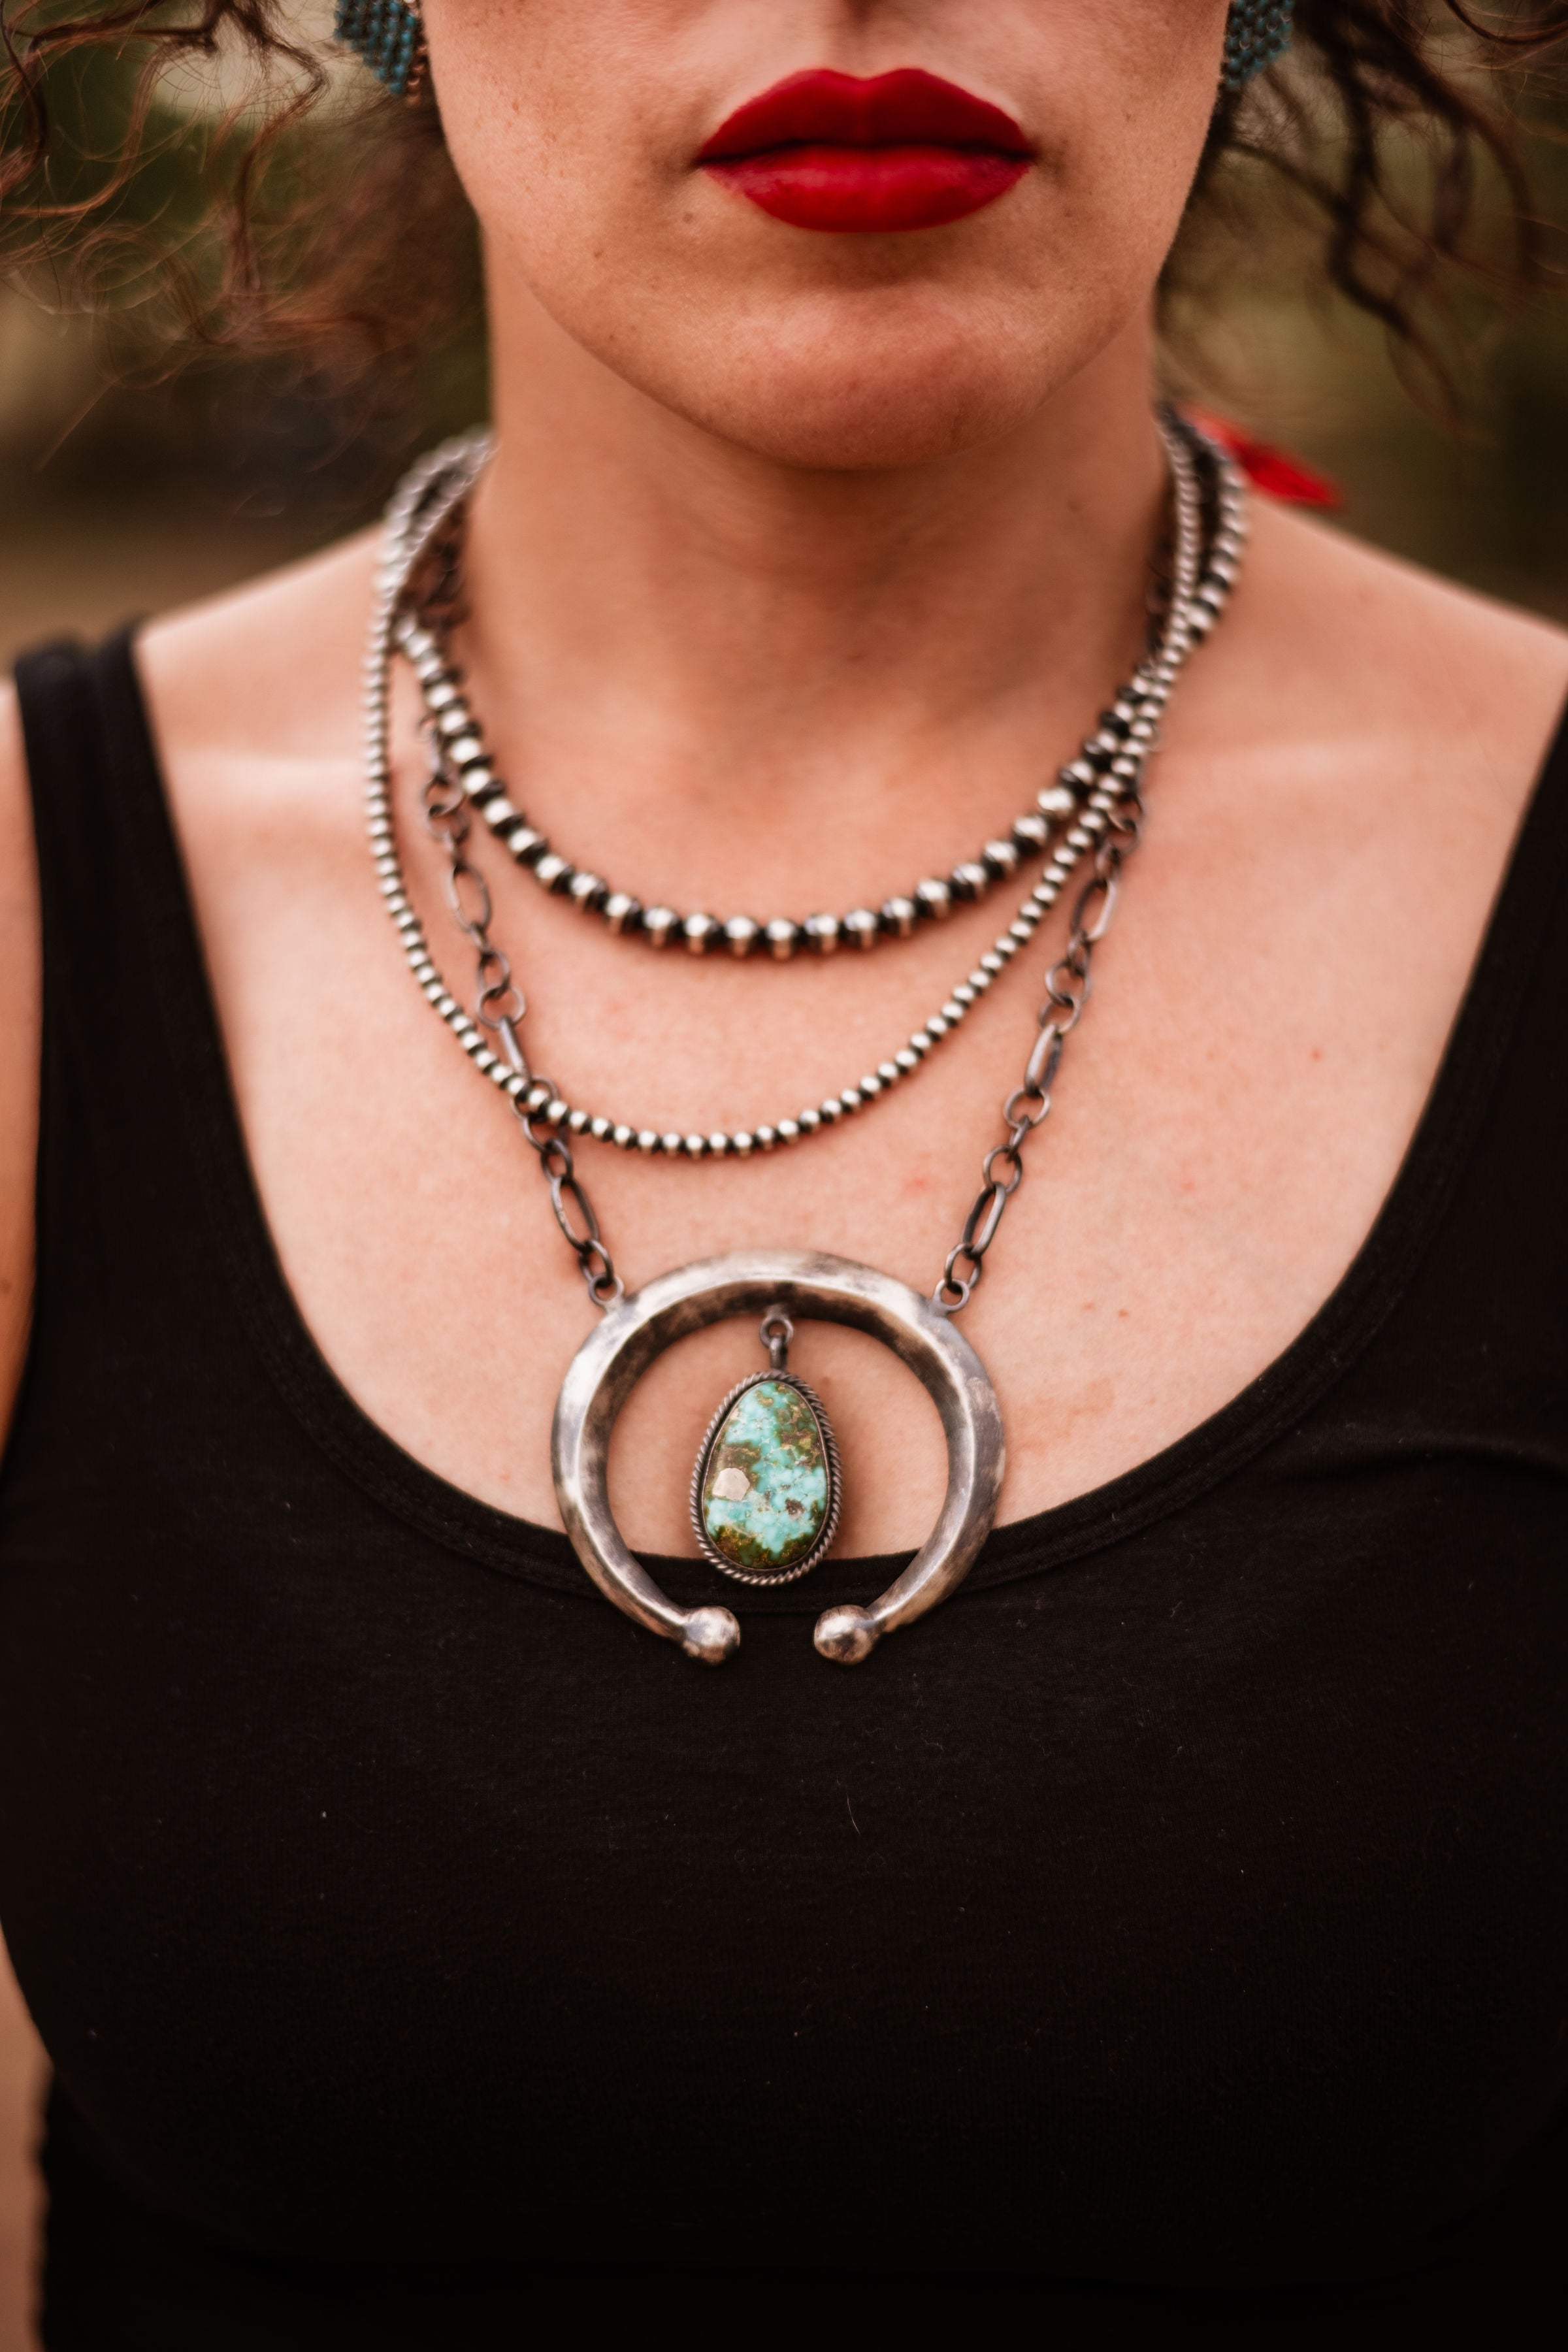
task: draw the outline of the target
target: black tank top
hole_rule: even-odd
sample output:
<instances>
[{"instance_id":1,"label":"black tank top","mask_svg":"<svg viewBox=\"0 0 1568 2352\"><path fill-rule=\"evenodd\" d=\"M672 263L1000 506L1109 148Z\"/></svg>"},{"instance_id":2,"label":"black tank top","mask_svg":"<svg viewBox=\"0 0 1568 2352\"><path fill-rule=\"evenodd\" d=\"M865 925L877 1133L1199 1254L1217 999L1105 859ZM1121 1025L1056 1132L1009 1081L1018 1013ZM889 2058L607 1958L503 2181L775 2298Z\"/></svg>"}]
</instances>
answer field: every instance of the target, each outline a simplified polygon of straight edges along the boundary
<instances>
[{"instance_id":1,"label":"black tank top","mask_svg":"<svg viewBox=\"0 0 1568 2352\"><path fill-rule=\"evenodd\" d=\"M599 1599L562 1539L466 1497L402 1454L337 1385L294 1308L261 1217L128 646L45 652L21 671L42 874L46 978L37 1323L0 1493L0 1918L55 2070L47 2336L51 2348L516 2345L536 2319L1024 2318L1048 2345L1562 2346L1568 2315L1568 735L1548 761L1430 1103L1390 1199L1343 1281L1297 1342L1222 1412L1129 1475L994 1536L961 1594L849 1675L813 1654L814 1600L792 1587L752 1601L741 1657L702 1672ZM889 1579L887 1560L840 1564L834 1595L868 1599ZM710 1590L698 1564L658 1564L683 1599Z\"/></svg>"}]
</instances>

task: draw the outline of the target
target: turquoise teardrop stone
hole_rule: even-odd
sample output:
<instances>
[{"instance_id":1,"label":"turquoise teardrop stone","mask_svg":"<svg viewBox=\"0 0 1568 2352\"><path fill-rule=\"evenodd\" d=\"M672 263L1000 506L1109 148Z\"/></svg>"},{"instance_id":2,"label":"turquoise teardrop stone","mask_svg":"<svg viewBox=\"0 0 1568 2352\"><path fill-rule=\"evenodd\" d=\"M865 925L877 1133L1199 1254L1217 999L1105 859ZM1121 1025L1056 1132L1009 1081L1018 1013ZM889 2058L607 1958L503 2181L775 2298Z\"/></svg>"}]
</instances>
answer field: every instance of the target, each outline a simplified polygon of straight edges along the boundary
<instances>
[{"instance_id":1,"label":"turquoise teardrop stone","mask_svg":"<svg viewBox=\"0 0 1568 2352\"><path fill-rule=\"evenodd\" d=\"M710 1543L735 1567L763 1574L786 1568L802 1559L818 1540L831 1504L829 1468L822 1431L807 1402L784 1381L765 1380L746 1390L728 1415L710 1451L701 1493L702 1525Z\"/></svg>"}]
</instances>

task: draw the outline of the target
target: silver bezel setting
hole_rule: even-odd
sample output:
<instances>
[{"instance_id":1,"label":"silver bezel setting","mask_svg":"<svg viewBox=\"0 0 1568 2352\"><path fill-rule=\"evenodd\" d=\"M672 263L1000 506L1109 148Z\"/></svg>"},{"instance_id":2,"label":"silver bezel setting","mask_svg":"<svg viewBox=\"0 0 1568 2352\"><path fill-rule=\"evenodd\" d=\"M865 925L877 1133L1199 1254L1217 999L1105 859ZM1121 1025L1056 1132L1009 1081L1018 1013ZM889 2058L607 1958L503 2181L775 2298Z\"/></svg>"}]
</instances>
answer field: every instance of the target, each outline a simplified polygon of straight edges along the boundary
<instances>
[{"instance_id":1,"label":"silver bezel setting","mask_svg":"<svg viewBox=\"0 0 1568 2352\"><path fill-rule=\"evenodd\" d=\"M837 1440L825 1405L811 1386L788 1370L767 1367L742 1381L724 1398L710 1422L697 1457L689 1489L689 1517L702 1556L720 1571L738 1582L756 1589L790 1584L808 1573L826 1555L836 1537L841 1511L842 1475ZM828 1476L828 1508L816 1541L803 1559L769 1574L740 1569L728 1559L708 1536L702 1518L701 1497L713 1449L731 1412L745 1393L766 1381L791 1387L807 1404L821 1435Z\"/></svg>"}]
</instances>

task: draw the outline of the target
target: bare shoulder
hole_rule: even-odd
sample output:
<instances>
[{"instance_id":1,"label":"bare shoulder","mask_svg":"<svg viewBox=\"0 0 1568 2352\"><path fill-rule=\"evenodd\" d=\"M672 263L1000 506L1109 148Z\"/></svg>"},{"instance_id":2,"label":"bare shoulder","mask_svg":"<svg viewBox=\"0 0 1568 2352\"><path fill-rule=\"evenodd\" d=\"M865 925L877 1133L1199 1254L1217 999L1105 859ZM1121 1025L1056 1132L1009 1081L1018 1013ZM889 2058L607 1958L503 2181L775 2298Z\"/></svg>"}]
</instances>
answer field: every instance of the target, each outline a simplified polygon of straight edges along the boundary
<instances>
[{"instance_id":1,"label":"bare shoulder","mask_svg":"<svg viewBox=\"0 0 1568 2352\"><path fill-rule=\"evenodd\" d=\"M1224 626L1235 644L1230 714L1256 758L1262 742L1305 775L1331 769L1387 803L1415 794L1428 821L1462 820L1465 811L1511 820L1527 796L1568 695L1568 633L1364 545L1333 526L1259 499L1244 585Z\"/></svg>"},{"instance_id":2,"label":"bare shoulder","mask_svg":"<svg viewBox=\"0 0 1568 2352\"><path fill-rule=\"evenodd\" d=\"M32 1293L34 1171L36 1160L41 978L39 908L31 817L20 722L15 692L0 687L0 1002L5 1009L0 1023L0 1439L8 1423L26 1348Z\"/></svg>"},{"instance_id":3,"label":"bare shoulder","mask_svg":"<svg viewBox=\"0 0 1568 2352\"><path fill-rule=\"evenodd\" d=\"M312 759L353 723L355 695L375 556L374 534L366 533L225 593L163 616L142 631L138 645L139 663L163 754L192 777L220 764Z\"/></svg>"}]
</instances>

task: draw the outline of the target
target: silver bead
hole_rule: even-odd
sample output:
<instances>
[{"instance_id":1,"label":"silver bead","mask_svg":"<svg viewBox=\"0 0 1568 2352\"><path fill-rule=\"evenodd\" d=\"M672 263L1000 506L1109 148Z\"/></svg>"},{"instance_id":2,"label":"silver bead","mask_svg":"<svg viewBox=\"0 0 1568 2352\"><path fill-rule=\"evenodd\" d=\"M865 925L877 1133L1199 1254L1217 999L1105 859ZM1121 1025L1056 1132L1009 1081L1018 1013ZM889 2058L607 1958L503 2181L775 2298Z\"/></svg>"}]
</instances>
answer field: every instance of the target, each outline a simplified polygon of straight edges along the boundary
<instances>
[{"instance_id":1,"label":"silver bead","mask_svg":"<svg viewBox=\"0 0 1568 2352\"><path fill-rule=\"evenodd\" d=\"M447 708L441 710L436 719L437 731L445 739L462 738L473 731L474 722L466 707L454 694Z\"/></svg>"},{"instance_id":2,"label":"silver bead","mask_svg":"<svg viewBox=\"0 0 1568 2352\"><path fill-rule=\"evenodd\" d=\"M569 1107L563 1098L556 1097L547 1102L541 1116L545 1125L559 1126L568 1118Z\"/></svg>"},{"instance_id":3,"label":"silver bead","mask_svg":"<svg viewBox=\"0 0 1568 2352\"><path fill-rule=\"evenodd\" d=\"M727 919L723 925L723 935L732 955L739 960L751 955L761 936L761 928L756 921L747 916L736 916Z\"/></svg>"},{"instance_id":4,"label":"silver bead","mask_svg":"<svg viewBox=\"0 0 1568 2352\"><path fill-rule=\"evenodd\" d=\"M730 1148L733 1156L742 1159L750 1158L755 1139L748 1130L739 1130L730 1139Z\"/></svg>"},{"instance_id":5,"label":"silver bead","mask_svg":"<svg viewBox=\"0 0 1568 2352\"><path fill-rule=\"evenodd\" d=\"M614 1130L612 1121L603 1115L597 1115L589 1122L588 1132L594 1139L603 1142L610 1139Z\"/></svg>"},{"instance_id":6,"label":"silver bead","mask_svg":"<svg viewBox=\"0 0 1568 2352\"><path fill-rule=\"evenodd\" d=\"M1018 917L1009 927L1009 936L1021 945L1026 945L1032 940L1037 922L1026 916Z\"/></svg>"},{"instance_id":7,"label":"silver bead","mask_svg":"<svg viewBox=\"0 0 1568 2352\"><path fill-rule=\"evenodd\" d=\"M858 1091L863 1102L876 1099L884 1089L884 1083L880 1076L873 1073L866 1073L858 1083Z\"/></svg>"},{"instance_id":8,"label":"silver bead","mask_svg":"<svg viewBox=\"0 0 1568 2352\"><path fill-rule=\"evenodd\" d=\"M965 1011L975 1003L977 991L970 982L965 982L956 984L952 992L952 999L962 1009Z\"/></svg>"},{"instance_id":9,"label":"silver bead","mask_svg":"<svg viewBox=\"0 0 1568 2352\"><path fill-rule=\"evenodd\" d=\"M1059 784L1043 789L1037 795L1037 803L1040 811L1048 819L1070 818L1076 814L1079 803L1077 794L1066 785Z\"/></svg>"},{"instance_id":10,"label":"silver bead","mask_svg":"<svg viewBox=\"0 0 1568 2352\"><path fill-rule=\"evenodd\" d=\"M926 916L939 920L947 919L952 912L952 894L948 882L935 877L925 877L916 885L914 896L921 910Z\"/></svg>"},{"instance_id":11,"label":"silver bead","mask_svg":"<svg viewBox=\"0 0 1568 2352\"><path fill-rule=\"evenodd\" d=\"M548 852L534 861L533 869L536 877L544 887L552 893L565 891L575 871L571 862L556 853Z\"/></svg>"},{"instance_id":12,"label":"silver bead","mask_svg":"<svg viewBox=\"0 0 1568 2352\"><path fill-rule=\"evenodd\" d=\"M686 918L680 927L683 938L689 952L699 956L706 954L712 944L722 936L722 926L717 919L706 913L695 912Z\"/></svg>"},{"instance_id":13,"label":"silver bead","mask_svg":"<svg viewBox=\"0 0 1568 2352\"><path fill-rule=\"evenodd\" d=\"M607 896L607 887L601 878L590 873L579 871L573 876L565 893L577 905L588 910L596 910Z\"/></svg>"},{"instance_id":14,"label":"silver bead","mask_svg":"<svg viewBox=\"0 0 1568 2352\"><path fill-rule=\"evenodd\" d=\"M721 1159L728 1156L731 1149L731 1139L727 1133L716 1130L706 1139L708 1156Z\"/></svg>"},{"instance_id":15,"label":"silver bead","mask_svg":"<svg viewBox=\"0 0 1568 2352\"><path fill-rule=\"evenodd\" d=\"M532 866L548 849L547 837L531 825L521 824L505 836L507 848L520 863Z\"/></svg>"},{"instance_id":16,"label":"silver bead","mask_svg":"<svg viewBox=\"0 0 1568 2352\"><path fill-rule=\"evenodd\" d=\"M921 1054L908 1046L900 1050L893 1057L894 1064L900 1074L907 1076L913 1073L920 1066Z\"/></svg>"},{"instance_id":17,"label":"silver bead","mask_svg":"<svg viewBox=\"0 0 1568 2352\"><path fill-rule=\"evenodd\" d=\"M447 757L453 765L463 771L486 760L485 747L477 736L468 735L450 741L447 746Z\"/></svg>"},{"instance_id":18,"label":"silver bead","mask_svg":"<svg viewBox=\"0 0 1568 2352\"><path fill-rule=\"evenodd\" d=\"M784 961L792 959L800 943L800 927L789 919L775 918L765 923L763 935L769 952L774 960Z\"/></svg>"},{"instance_id":19,"label":"silver bead","mask_svg":"<svg viewBox=\"0 0 1568 2352\"><path fill-rule=\"evenodd\" d=\"M948 1031L949 1024L942 1013L939 1012L931 1015L923 1025L925 1034L933 1043L945 1036Z\"/></svg>"},{"instance_id":20,"label":"silver bead","mask_svg":"<svg viewBox=\"0 0 1568 2352\"><path fill-rule=\"evenodd\" d=\"M954 867L950 877L950 885L954 898L970 902L979 901L988 896L994 879L987 866L980 861L965 861Z\"/></svg>"},{"instance_id":21,"label":"silver bead","mask_svg":"<svg viewBox=\"0 0 1568 2352\"><path fill-rule=\"evenodd\" d=\"M754 1142L764 1153L771 1152L775 1147L780 1139L776 1130L769 1124L763 1122L755 1132Z\"/></svg>"},{"instance_id":22,"label":"silver bead","mask_svg":"<svg viewBox=\"0 0 1568 2352\"><path fill-rule=\"evenodd\" d=\"M666 907L659 906L645 908L642 919L642 929L653 945L659 949L665 948L679 926L679 918L676 911Z\"/></svg>"},{"instance_id":23,"label":"silver bead","mask_svg":"<svg viewBox=\"0 0 1568 2352\"><path fill-rule=\"evenodd\" d=\"M548 1086L537 1082L529 1087L525 1100L527 1108L531 1115L538 1116L552 1099L551 1090Z\"/></svg>"},{"instance_id":24,"label":"silver bead","mask_svg":"<svg viewBox=\"0 0 1568 2352\"><path fill-rule=\"evenodd\" d=\"M852 1115L859 1111L866 1098L861 1090L855 1087L848 1087L842 1090L837 1100L843 1114Z\"/></svg>"},{"instance_id":25,"label":"silver bead","mask_svg":"<svg viewBox=\"0 0 1568 2352\"><path fill-rule=\"evenodd\" d=\"M649 1129L638 1131L636 1139L637 1147L640 1154L646 1157L653 1156L658 1151L660 1139L657 1133Z\"/></svg>"},{"instance_id":26,"label":"silver bead","mask_svg":"<svg viewBox=\"0 0 1568 2352\"><path fill-rule=\"evenodd\" d=\"M891 1087L896 1085L904 1074L897 1060L888 1060L879 1065L877 1074L886 1087Z\"/></svg>"},{"instance_id":27,"label":"silver bead","mask_svg":"<svg viewBox=\"0 0 1568 2352\"><path fill-rule=\"evenodd\" d=\"M1004 968L1004 961L994 949L981 957L979 961L979 968L994 979L999 976Z\"/></svg>"},{"instance_id":28,"label":"silver bead","mask_svg":"<svg viewBox=\"0 0 1568 2352\"><path fill-rule=\"evenodd\" d=\"M880 922L883 929L898 938L908 938L912 934L919 916L919 909L912 898L896 896L884 901L880 909Z\"/></svg>"},{"instance_id":29,"label":"silver bead","mask_svg":"<svg viewBox=\"0 0 1568 2352\"><path fill-rule=\"evenodd\" d=\"M800 1134L809 1136L817 1132L823 1123L820 1110L809 1106L802 1109L795 1123Z\"/></svg>"},{"instance_id":30,"label":"silver bead","mask_svg":"<svg viewBox=\"0 0 1568 2352\"><path fill-rule=\"evenodd\" d=\"M600 909L607 928L614 933L620 934L636 930L642 912L640 902L632 895L616 890L607 895Z\"/></svg>"},{"instance_id":31,"label":"silver bead","mask_svg":"<svg viewBox=\"0 0 1568 2352\"><path fill-rule=\"evenodd\" d=\"M665 1155L673 1158L681 1156L685 1140L679 1133L671 1131L666 1133L659 1138L659 1148Z\"/></svg>"},{"instance_id":32,"label":"silver bead","mask_svg":"<svg viewBox=\"0 0 1568 2352\"><path fill-rule=\"evenodd\" d=\"M997 879L1007 879L1016 872L1020 862L1020 850L1016 842L998 838L985 843L982 854L986 868Z\"/></svg>"},{"instance_id":33,"label":"silver bead","mask_svg":"<svg viewBox=\"0 0 1568 2352\"><path fill-rule=\"evenodd\" d=\"M826 957L836 952L839 943L840 929L839 919L835 914L818 913L806 918L802 928L806 943L820 955Z\"/></svg>"},{"instance_id":34,"label":"silver bead","mask_svg":"<svg viewBox=\"0 0 1568 2352\"><path fill-rule=\"evenodd\" d=\"M819 1107L819 1118L829 1126L837 1123L844 1114L844 1106L838 1097L826 1097Z\"/></svg>"},{"instance_id":35,"label":"silver bead","mask_svg":"<svg viewBox=\"0 0 1568 2352\"><path fill-rule=\"evenodd\" d=\"M708 1153L708 1139L700 1134L691 1134L684 1139L683 1146L685 1156L693 1160L702 1160Z\"/></svg>"},{"instance_id":36,"label":"silver bead","mask_svg":"<svg viewBox=\"0 0 1568 2352\"><path fill-rule=\"evenodd\" d=\"M863 951L875 946L880 929L879 916L869 909L859 907L847 912L842 919L842 931L847 940Z\"/></svg>"},{"instance_id":37,"label":"silver bead","mask_svg":"<svg viewBox=\"0 0 1568 2352\"><path fill-rule=\"evenodd\" d=\"M610 1139L615 1148L623 1151L631 1149L638 1140L637 1132L623 1122L614 1128Z\"/></svg>"},{"instance_id":38,"label":"silver bead","mask_svg":"<svg viewBox=\"0 0 1568 2352\"><path fill-rule=\"evenodd\" d=\"M1015 820L1012 835L1023 851L1036 851L1044 848L1049 836L1049 821L1042 814L1028 813Z\"/></svg>"},{"instance_id":39,"label":"silver bead","mask_svg":"<svg viewBox=\"0 0 1568 2352\"><path fill-rule=\"evenodd\" d=\"M908 1049L922 1059L931 1049L936 1040L925 1027L911 1034Z\"/></svg>"},{"instance_id":40,"label":"silver bead","mask_svg":"<svg viewBox=\"0 0 1568 2352\"><path fill-rule=\"evenodd\" d=\"M590 1116L584 1108L574 1108L569 1114L565 1123L570 1132L580 1137L589 1127Z\"/></svg>"},{"instance_id":41,"label":"silver bead","mask_svg":"<svg viewBox=\"0 0 1568 2352\"><path fill-rule=\"evenodd\" d=\"M458 698L458 688L447 672L440 671L431 682L424 683L424 698L427 710L438 712L449 707Z\"/></svg>"},{"instance_id":42,"label":"silver bead","mask_svg":"<svg viewBox=\"0 0 1568 2352\"><path fill-rule=\"evenodd\" d=\"M798 1123L793 1119L784 1118L778 1123L777 1135L779 1140L786 1145L792 1145L799 1139L802 1131Z\"/></svg>"}]
</instances>

